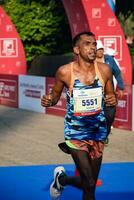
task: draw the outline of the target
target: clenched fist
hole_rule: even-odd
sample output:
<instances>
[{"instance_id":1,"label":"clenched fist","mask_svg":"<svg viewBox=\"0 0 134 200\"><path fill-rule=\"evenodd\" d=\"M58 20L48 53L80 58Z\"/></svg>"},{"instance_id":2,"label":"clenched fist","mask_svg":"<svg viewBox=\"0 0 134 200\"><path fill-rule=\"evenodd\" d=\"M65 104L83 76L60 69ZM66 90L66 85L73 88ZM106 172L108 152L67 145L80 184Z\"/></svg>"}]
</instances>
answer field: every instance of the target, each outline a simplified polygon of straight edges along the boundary
<instances>
[{"instance_id":1,"label":"clenched fist","mask_svg":"<svg viewBox=\"0 0 134 200\"><path fill-rule=\"evenodd\" d=\"M117 100L115 95L113 94L109 94L105 96L105 100L106 106L115 106L117 104Z\"/></svg>"},{"instance_id":2,"label":"clenched fist","mask_svg":"<svg viewBox=\"0 0 134 200\"><path fill-rule=\"evenodd\" d=\"M50 94L48 95L43 95L43 97L41 99L41 105L44 107L48 107L52 106L52 95Z\"/></svg>"}]
</instances>

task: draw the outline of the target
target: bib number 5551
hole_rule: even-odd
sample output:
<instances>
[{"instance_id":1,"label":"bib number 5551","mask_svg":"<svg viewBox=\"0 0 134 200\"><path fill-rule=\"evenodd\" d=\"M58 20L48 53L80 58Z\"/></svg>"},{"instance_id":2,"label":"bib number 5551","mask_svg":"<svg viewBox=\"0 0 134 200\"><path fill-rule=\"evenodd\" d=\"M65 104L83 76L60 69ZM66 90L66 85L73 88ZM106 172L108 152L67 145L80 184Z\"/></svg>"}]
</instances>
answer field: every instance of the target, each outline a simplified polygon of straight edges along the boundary
<instances>
[{"instance_id":1,"label":"bib number 5551","mask_svg":"<svg viewBox=\"0 0 134 200\"><path fill-rule=\"evenodd\" d=\"M97 105L97 98L93 99L90 99L82 100L82 106L90 106Z\"/></svg>"}]
</instances>

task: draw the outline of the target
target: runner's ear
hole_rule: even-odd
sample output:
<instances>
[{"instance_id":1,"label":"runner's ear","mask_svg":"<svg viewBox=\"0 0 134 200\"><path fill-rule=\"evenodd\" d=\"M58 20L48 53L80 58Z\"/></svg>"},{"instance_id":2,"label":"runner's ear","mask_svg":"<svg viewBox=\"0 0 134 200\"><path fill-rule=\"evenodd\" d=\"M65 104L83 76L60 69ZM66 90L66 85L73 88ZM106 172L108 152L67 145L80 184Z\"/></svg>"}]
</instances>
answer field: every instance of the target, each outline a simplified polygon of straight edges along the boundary
<instances>
[{"instance_id":1,"label":"runner's ear","mask_svg":"<svg viewBox=\"0 0 134 200\"><path fill-rule=\"evenodd\" d=\"M80 54L79 53L79 48L80 47L77 46L73 47L73 50L76 55Z\"/></svg>"}]
</instances>

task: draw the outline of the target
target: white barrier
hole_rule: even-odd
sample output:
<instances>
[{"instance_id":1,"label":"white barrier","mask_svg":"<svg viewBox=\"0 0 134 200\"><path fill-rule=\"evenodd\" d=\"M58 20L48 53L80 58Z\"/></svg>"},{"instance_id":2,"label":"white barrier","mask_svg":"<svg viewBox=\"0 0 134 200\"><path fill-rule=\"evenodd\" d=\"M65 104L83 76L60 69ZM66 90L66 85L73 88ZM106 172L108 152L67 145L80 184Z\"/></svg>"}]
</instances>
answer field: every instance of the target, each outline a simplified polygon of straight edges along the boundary
<instances>
[{"instance_id":1,"label":"white barrier","mask_svg":"<svg viewBox=\"0 0 134 200\"><path fill-rule=\"evenodd\" d=\"M41 97L45 94L46 86L46 82L45 84L46 79L44 77L21 75L19 77L19 106L17 107L28 110L33 111L44 113L45 113L45 107L44 109L41 105Z\"/></svg>"}]
</instances>

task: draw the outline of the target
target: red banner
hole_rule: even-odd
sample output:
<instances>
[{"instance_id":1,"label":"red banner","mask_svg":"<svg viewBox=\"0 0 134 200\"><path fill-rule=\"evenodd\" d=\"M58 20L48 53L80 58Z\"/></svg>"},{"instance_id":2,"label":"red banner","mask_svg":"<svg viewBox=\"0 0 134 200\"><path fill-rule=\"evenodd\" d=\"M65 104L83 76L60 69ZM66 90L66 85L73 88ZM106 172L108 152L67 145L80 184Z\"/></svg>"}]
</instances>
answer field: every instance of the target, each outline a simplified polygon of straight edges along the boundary
<instances>
[{"instance_id":1,"label":"red banner","mask_svg":"<svg viewBox=\"0 0 134 200\"><path fill-rule=\"evenodd\" d=\"M18 76L13 75L9 76L11 75L0 75L0 104L9 106L10 107L18 107Z\"/></svg>"},{"instance_id":2,"label":"red banner","mask_svg":"<svg viewBox=\"0 0 134 200\"><path fill-rule=\"evenodd\" d=\"M118 98L118 103L116 109L116 114L115 118L114 127L128 130L132 130L132 86L125 86L125 92L123 98L119 99Z\"/></svg>"},{"instance_id":3,"label":"red banner","mask_svg":"<svg viewBox=\"0 0 134 200\"><path fill-rule=\"evenodd\" d=\"M69 22L71 30L72 36L73 37L80 32L85 31L89 31L89 25L87 19L86 14L80 0L62 0Z\"/></svg>"},{"instance_id":4,"label":"red banner","mask_svg":"<svg viewBox=\"0 0 134 200\"><path fill-rule=\"evenodd\" d=\"M18 34L15 28L7 14L5 13L2 7L0 7L0 74L13 74L17 75L22 74L26 74L26 62L25 55L24 51L23 46L20 39Z\"/></svg>"},{"instance_id":5,"label":"red banner","mask_svg":"<svg viewBox=\"0 0 134 200\"><path fill-rule=\"evenodd\" d=\"M131 85L132 83L132 69L131 58L129 52L128 47L126 43L125 37L120 25L114 13L110 7L106 0L101 0L97 1L93 0L62 0L63 3L68 17L72 35L73 38L77 33L84 31L91 31L96 34L96 38L102 40L103 43L105 48L111 48L115 50L116 52L116 58L119 62L121 67L122 72L124 81L126 85Z\"/></svg>"},{"instance_id":6,"label":"red banner","mask_svg":"<svg viewBox=\"0 0 134 200\"><path fill-rule=\"evenodd\" d=\"M46 108L46 112L47 114L51 114L59 116L64 116L66 111L65 106L66 108L66 102L65 91L63 90L61 97L56 106L51 106L53 107ZM54 78L46 78L46 94L50 94L49 93L51 90L54 84Z\"/></svg>"}]
</instances>

